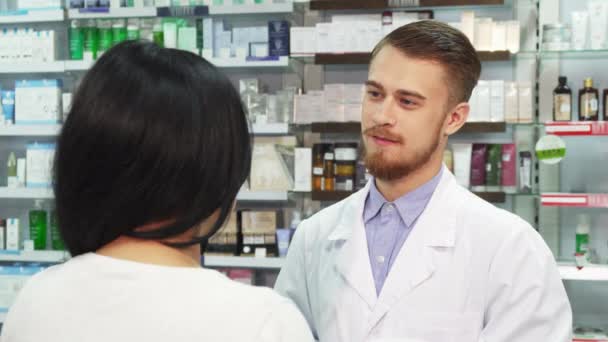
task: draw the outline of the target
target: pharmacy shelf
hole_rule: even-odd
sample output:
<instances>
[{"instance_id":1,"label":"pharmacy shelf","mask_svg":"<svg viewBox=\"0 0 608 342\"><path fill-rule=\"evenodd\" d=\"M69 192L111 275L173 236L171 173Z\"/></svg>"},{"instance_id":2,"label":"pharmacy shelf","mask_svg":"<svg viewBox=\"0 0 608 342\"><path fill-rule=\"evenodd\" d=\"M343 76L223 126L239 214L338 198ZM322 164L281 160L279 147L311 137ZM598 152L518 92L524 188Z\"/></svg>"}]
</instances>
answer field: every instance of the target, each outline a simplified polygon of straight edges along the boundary
<instances>
[{"instance_id":1,"label":"pharmacy shelf","mask_svg":"<svg viewBox=\"0 0 608 342\"><path fill-rule=\"evenodd\" d=\"M226 15L249 14L261 14L284 13L289 13L293 12L293 2L288 2L284 3L277 3L245 5L229 5L219 6L209 5L209 15Z\"/></svg>"},{"instance_id":2,"label":"pharmacy shelf","mask_svg":"<svg viewBox=\"0 0 608 342\"><path fill-rule=\"evenodd\" d=\"M94 61L75 60L71 60L69 61L65 61L64 63L64 67L65 71L86 71L90 69L94 63Z\"/></svg>"},{"instance_id":3,"label":"pharmacy shelf","mask_svg":"<svg viewBox=\"0 0 608 342\"><path fill-rule=\"evenodd\" d=\"M473 192L474 194L488 202L493 203L504 203L506 200L506 194L507 193L498 191L499 192Z\"/></svg>"},{"instance_id":4,"label":"pharmacy shelf","mask_svg":"<svg viewBox=\"0 0 608 342\"><path fill-rule=\"evenodd\" d=\"M361 132L361 126L359 122L319 122L310 124L310 128L313 133L350 133L357 134ZM506 132L507 123L503 122L467 122L457 133L502 133Z\"/></svg>"},{"instance_id":5,"label":"pharmacy shelf","mask_svg":"<svg viewBox=\"0 0 608 342\"><path fill-rule=\"evenodd\" d=\"M93 19L116 18L132 18L157 17L157 7L140 7L138 8L105 8L83 9L68 9L68 19Z\"/></svg>"},{"instance_id":6,"label":"pharmacy shelf","mask_svg":"<svg viewBox=\"0 0 608 342\"><path fill-rule=\"evenodd\" d=\"M28 188L24 187L16 188L0 187L0 199L53 199L54 197L52 189L48 188Z\"/></svg>"},{"instance_id":7,"label":"pharmacy shelf","mask_svg":"<svg viewBox=\"0 0 608 342\"><path fill-rule=\"evenodd\" d=\"M24 187L16 188L0 187L0 198L11 199L53 199L54 197L52 189L46 188L28 188ZM260 192L246 191L241 191L237 196L237 201L252 202L283 202L288 200L288 193L279 191L264 191Z\"/></svg>"},{"instance_id":8,"label":"pharmacy shelf","mask_svg":"<svg viewBox=\"0 0 608 342\"><path fill-rule=\"evenodd\" d=\"M588 265L581 268L576 267L573 263L559 263L558 266L560 274L563 280L590 281L608 281L608 265Z\"/></svg>"},{"instance_id":9,"label":"pharmacy shelf","mask_svg":"<svg viewBox=\"0 0 608 342\"><path fill-rule=\"evenodd\" d=\"M65 71L65 65L63 61L54 61L56 62L36 63L27 63L5 64L0 64L0 74L9 74L26 73L30 74L43 73L61 73Z\"/></svg>"},{"instance_id":10,"label":"pharmacy shelf","mask_svg":"<svg viewBox=\"0 0 608 342\"><path fill-rule=\"evenodd\" d=\"M277 270L281 269L285 261L283 258L271 257L247 257L225 256L218 256L210 255L203 258L205 267L226 268L240 268L263 269L272 269Z\"/></svg>"},{"instance_id":11,"label":"pharmacy shelf","mask_svg":"<svg viewBox=\"0 0 608 342\"><path fill-rule=\"evenodd\" d=\"M288 193L279 191L265 191L259 192L255 191L241 191L237 196L237 201L250 202L284 202L288 200Z\"/></svg>"},{"instance_id":12,"label":"pharmacy shelf","mask_svg":"<svg viewBox=\"0 0 608 342\"><path fill-rule=\"evenodd\" d=\"M342 201L354 193L350 191L311 191L311 197L313 201L336 202Z\"/></svg>"},{"instance_id":13,"label":"pharmacy shelf","mask_svg":"<svg viewBox=\"0 0 608 342\"><path fill-rule=\"evenodd\" d=\"M360 64L369 64L371 57L371 53L363 52L356 52L354 53L318 53L314 55L314 64L321 65L337 65ZM489 62L494 61L510 61L512 54L508 51L478 51L477 53L480 60ZM304 61L308 61L310 58L306 56L302 56Z\"/></svg>"},{"instance_id":14,"label":"pharmacy shelf","mask_svg":"<svg viewBox=\"0 0 608 342\"><path fill-rule=\"evenodd\" d=\"M541 196L541 205L548 207L569 207L592 208L608 208L608 194L582 194L560 193L543 193Z\"/></svg>"},{"instance_id":15,"label":"pharmacy shelf","mask_svg":"<svg viewBox=\"0 0 608 342\"><path fill-rule=\"evenodd\" d=\"M252 127L253 134L258 135L285 135L289 134L289 125L286 123L270 123L268 124L253 124Z\"/></svg>"},{"instance_id":16,"label":"pharmacy shelf","mask_svg":"<svg viewBox=\"0 0 608 342\"><path fill-rule=\"evenodd\" d=\"M207 60L217 67L224 68L245 68L258 67L262 68L281 67L285 67L289 66L289 57L285 56L274 60L266 60L246 61L234 58L232 59L223 59L217 58L209 59ZM75 61L64 61L64 71L86 71L90 69L94 62L88 61L77 60Z\"/></svg>"},{"instance_id":17,"label":"pharmacy shelf","mask_svg":"<svg viewBox=\"0 0 608 342\"><path fill-rule=\"evenodd\" d=\"M25 262L48 263L60 263L66 260L70 257L69 253L64 251L12 251L2 250L0 253L0 262Z\"/></svg>"},{"instance_id":18,"label":"pharmacy shelf","mask_svg":"<svg viewBox=\"0 0 608 342\"><path fill-rule=\"evenodd\" d=\"M562 136L608 136L608 122L602 121L598 121L596 122L550 122L545 124L545 133Z\"/></svg>"},{"instance_id":19,"label":"pharmacy shelf","mask_svg":"<svg viewBox=\"0 0 608 342\"><path fill-rule=\"evenodd\" d=\"M345 199L349 196L353 194L353 192L345 191L315 191L311 192L312 201L338 202ZM507 193L497 191L499 192L474 192L474 194L483 199L491 203L504 203L507 197Z\"/></svg>"},{"instance_id":20,"label":"pharmacy shelf","mask_svg":"<svg viewBox=\"0 0 608 342\"><path fill-rule=\"evenodd\" d=\"M0 136L34 136L38 137L49 136L57 136L61 128L61 125L10 125L4 126L0 125Z\"/></svg>"},{"instance_id":21,"label":"pharmacy shelf","mask_svg":"<svg viewBox=\"0 0 608 342\"><path fill-rule=\"evenodd\" d=\"M310 10L362 10L377 9L421 7L468 6L503 5L504 5L504 0L351 0L347 1L341 0L310 0Z\"/></svg>"},{"instance_id":22,"label":"pharmacy shelf","mask_svg":"<svg viewBox=\"0 0 608 342\"><path fill-rule=\"evenodd\" d=\"M59 22L64 20L65 16L64 10L60 9L50 10L18 11L3 13L0 12L0 24L34 23L41 22Z\"/></svg>"},{"instance_id":23,"label":"pharmacy shelf","mask_svg":"<svg viewBox=\"0 0 608 342\"><path fill-rule=\"evenodd\" d=\"M209 6L176 6L174 7L158 7L157 9L156 16L161 17L200 17L209 15Z\"/></svg>"},{"instance_id":24,"label":"pharmacy shelf","mask_svg":"<svg viewBox=\"0 0 608 342\"><path fill-rule=\"evenodd\" d=\"M557 51L540 51L539 55L541 59L555 59L559 58L564 59L595 59L597 58L604 59L608 57L608 49L603 49L599 50L579 50Z\"/></svg>"},{"instance_id":25,"label":"pharmacy shelf","mask_svg":"<svg viewBox=\"0 0 608 342\"><path fill-rule=\"evenodd\" d=\"M276 59L266 60L251 60L249 61L235 58L227 59L213 58L207 60L217 67L224 68L246 68L257 67L261 68L284 67L289 67L289 56L282 56Z\"/></svg>"}]
</instances>

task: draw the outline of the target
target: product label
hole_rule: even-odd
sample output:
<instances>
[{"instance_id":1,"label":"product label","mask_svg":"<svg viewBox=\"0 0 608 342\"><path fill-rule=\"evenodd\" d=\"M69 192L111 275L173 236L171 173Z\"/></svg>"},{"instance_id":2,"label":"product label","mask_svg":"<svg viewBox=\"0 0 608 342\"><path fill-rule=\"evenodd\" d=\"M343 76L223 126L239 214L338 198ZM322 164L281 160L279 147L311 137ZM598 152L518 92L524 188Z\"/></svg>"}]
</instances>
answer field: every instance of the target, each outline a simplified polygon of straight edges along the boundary
<instances>
[{"instance_id":1,"label":"product label","mask_svg":"<svg viewBox=\"0 0 608 342\"><path fill-rule=\"evenodd\" d=\"M571 99L570 95L564 94L558 94L560 95L555 95L554 100L554 121L571 121Z\"/></svg>"},{"instance_id":2,"label":"product label","mask_svg":"<svg viewBox=\"0 0 608 342\"><path fill-rule=\"evenodd\" d=\"M598 114L598 101L596 96L592 92L587 94L583 94L581 98L581 117L588 119L597 118Z\"/></svg>"},{"instance_id":3,"label":"product label","mask_svg":"<svg viewBox=\"0 0 608 342\"><path fill-rule=\"evenodd\" d=\"M318 176L322 176L323 174L323 168L319 167L315 167L314 169L313 167L313 175Z\"/></svg>"}]
</instances>

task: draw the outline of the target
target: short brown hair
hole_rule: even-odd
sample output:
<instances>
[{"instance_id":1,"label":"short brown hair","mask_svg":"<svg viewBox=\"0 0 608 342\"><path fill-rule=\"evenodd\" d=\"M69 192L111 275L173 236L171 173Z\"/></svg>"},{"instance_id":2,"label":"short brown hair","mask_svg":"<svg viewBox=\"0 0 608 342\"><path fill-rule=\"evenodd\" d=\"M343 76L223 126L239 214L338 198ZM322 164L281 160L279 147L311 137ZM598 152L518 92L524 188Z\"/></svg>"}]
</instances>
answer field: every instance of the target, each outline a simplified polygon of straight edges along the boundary
<instances>
[{"instance_id":1,"label":"short brown hair","mask_svg":"<svg viewBox=\"0 0 608 342\"><path fill-rule=\"evenodd\" d=\"M479 79L481 71L481 64L476 51L466 36L458 30L446 24L432 20L424 20L405 25L393 31L378 43L372 53L372 61L382 48L389 45L397 49L409 57L423 59L437 62L445 68L450 86L450 98L456 102L467 102Z\"/></svg>"}]
</instances>

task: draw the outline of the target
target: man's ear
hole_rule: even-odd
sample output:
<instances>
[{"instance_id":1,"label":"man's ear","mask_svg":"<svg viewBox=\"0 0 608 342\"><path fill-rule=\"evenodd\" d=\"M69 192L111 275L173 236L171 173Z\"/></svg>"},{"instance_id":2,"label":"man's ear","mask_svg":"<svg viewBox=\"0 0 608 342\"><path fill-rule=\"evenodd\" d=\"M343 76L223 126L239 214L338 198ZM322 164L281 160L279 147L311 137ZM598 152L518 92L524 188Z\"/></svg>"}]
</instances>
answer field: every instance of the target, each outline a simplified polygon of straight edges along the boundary
<instances>
[{"instance_id":1,"label":"man's ear","mask_svg":"<svg viewBox=\"0 0 608 342\"><path fill-rule=\"evenodd\" d=\"M448 136L452 135L458 131L467 121L470 110L470 105L466 102L461 102L452 108L446 117L444 124L444 134Z\"/></svg>"}]
</instances>

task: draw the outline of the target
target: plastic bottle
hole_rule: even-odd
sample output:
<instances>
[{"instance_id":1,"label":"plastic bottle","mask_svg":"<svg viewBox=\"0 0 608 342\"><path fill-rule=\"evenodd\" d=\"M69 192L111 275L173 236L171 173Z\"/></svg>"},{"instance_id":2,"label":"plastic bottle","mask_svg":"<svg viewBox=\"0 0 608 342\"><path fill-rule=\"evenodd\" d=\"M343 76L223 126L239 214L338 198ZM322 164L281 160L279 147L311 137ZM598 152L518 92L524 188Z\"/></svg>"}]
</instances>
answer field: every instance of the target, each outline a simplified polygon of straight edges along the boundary
<instances>
[{"instance_id":1,"label":"plastic bottle","mask_svg":"<svg viewBox=\"0 0 608 342\"><path fill-rule=\"evenodd\" d=\"M29 212L30 239L34 241L34 250L42 250L46 249L47 235L47 213L42 207L42 200L35 200L35 208Z\"/></svg>"},{"instance_id":2,"label":"plastic bottle","mask_svg":"<svg viewBox=\"0 0 608 342\"><path fill-rule=\"evenodd\" d=\"M294 230L295 231L301 222L301 213L298 211L294 211L292 215L292 219L290 225L290 229Z\"/></svg>"},{"instance_id":3,"label":"plastic bottle","mask_svg":"<svg viewBox=\"0 0 608 342\"><path fill-rule=\"evenodd\" d=\"M56 211L52 210L54 211L51 211L50 219L51 237L52 249L55 250L65 250L65 246L59 230L58 225Z\"/></svg>"},{"instance_id":4,"label":"plastic bottle","mask_svg":"<svg viewBox=\"0 0 608 342\"><path fill-rule=\"evenodd\" d=\"M587 262L589 255L590 231L590 220L588 215L582 214L578 218L578 224L576 228L575 249L577 260L577 264L580 264L580 260L584 259Z\"/></svg>"},{"instance_id":5,"label":"plastic bottle","mask_svg":"<svg viewBox=\"0 0 608 342\"><path fill-rule=\"evenodd\" d=\"M128 20L127 31L127 40L139 40L140 38L140 23L138 19L130 19Z\"/></svg>"},{"instance_id":6,"label":"plastic bottle","mask_svg":"<svg viewBox=\"0 0 608 342\"><path fill-rule=\"evenodd\" d=\"M98 20L97 24L99 33L99 39L98 54L99 56L110 49L113 45L113 41L112 22L109 20Z\"/></svg>"},{"instance_id":7,"label":"plastic bottle","mask_svg":"<svg viewBox=\"0 0 608 342\"><path fill-rule=\"evenodd\" d=\"M99 44L99 38L98 29L95 20L89 20L86 25L84 29L84 60L96 60L97 56Z\"/></svg>"},{"instance_id":8,"label":"plastic bottle","mask_svg":"<svg viewBox=\"0 0 608 342\"><path fill-rule=\"evenodd\" d=\"M80 25L79 21L73 20L70 25L69 33L70 57L73 60L82 60L84 51L84 32Z\"/></svg>"},{"instance_id":9,"label":"plastic bottle","mask_svg":"<svg viewBox=\"0 0 608 342\"><path fill-rule=\"evenodd\" d=\"M14 152L11 152L8 159L7 166L8 183L8 187L14 188L18 186L17 164L17 160L15 155Z\"/></svg>"}]
</instances>

